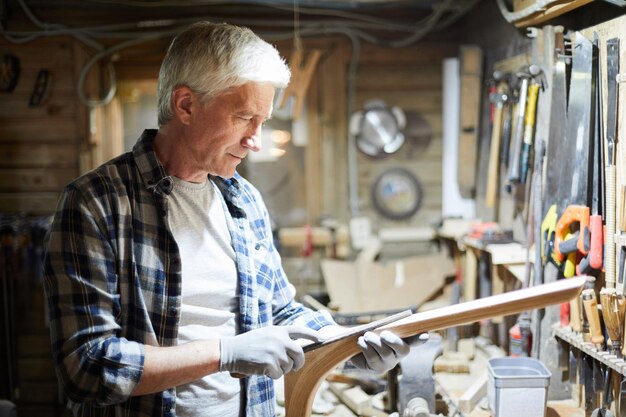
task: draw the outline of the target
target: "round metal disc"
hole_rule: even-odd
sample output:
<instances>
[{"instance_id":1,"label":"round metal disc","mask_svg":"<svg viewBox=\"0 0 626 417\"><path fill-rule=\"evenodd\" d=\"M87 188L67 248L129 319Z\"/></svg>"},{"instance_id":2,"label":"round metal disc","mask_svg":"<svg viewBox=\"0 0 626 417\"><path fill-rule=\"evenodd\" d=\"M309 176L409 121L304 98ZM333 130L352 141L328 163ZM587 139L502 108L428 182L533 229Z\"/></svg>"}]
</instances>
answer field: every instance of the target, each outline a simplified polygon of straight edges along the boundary
<instances>
[{"instance_id":1,"label":"round metal disc","mask_svg":"<svg viewBox=\"0 0 626 417\"><path fill-rule=\"evenodd\" d=\"M381 174L374 183L372 190L372 199L374 207L385 217L396 220L401 220L409 218L417 212L421 205L423 194L422 188L416 176L411 172L404 168L391 168Z\"/></svg>"}]
</instances>

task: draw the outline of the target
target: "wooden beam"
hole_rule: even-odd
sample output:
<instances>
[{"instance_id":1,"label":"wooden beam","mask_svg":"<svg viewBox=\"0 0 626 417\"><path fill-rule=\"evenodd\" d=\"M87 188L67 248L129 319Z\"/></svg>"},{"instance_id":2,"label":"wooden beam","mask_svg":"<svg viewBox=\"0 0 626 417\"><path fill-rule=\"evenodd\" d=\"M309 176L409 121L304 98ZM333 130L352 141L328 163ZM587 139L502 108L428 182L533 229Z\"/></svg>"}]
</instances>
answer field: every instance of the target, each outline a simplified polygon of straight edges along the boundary
<instances>
[{"instance_id":1,"label":"wooden beam","mask_svg":"<svg viewBox=\"0 0 626 417\"><path fill-rule=\"evenodd\" d=\"M443 329L471 323L499 315L509 315L571 300L579 294L585 283L587 277L577 277L519 290L414 314L373 330L378 333L389 329L402 338L417 335L424 332ZM285 399L286 417L310 417L313 399L323 378L339 364L358 353L357 339L361 334L348 331L346 338L334 338L332 343L323 343L316 349L305 352L305 366L297 372L292 372L285 375Z\"/></svg>"},{"instance_id":2,"label":"wooden beam","mask_svg":"<svg viewBox=\"0 0 626 417\"><path fill-rule=\"evenodd\" d=\"M590 3L595 0L571 0L562 2L540 9L540 11L520 20L513 22L516 27L522 27L535 26L575 9Z\"/></svg>"},{"instance_id":3,"label":"wooden beam","mask_svg":"<svg viewBox=\"0 0 626 417\"><path fill-rule=\"evenodd\" d=\"M487 395L488 374L485 371L463 394L459 400L459 410L465 413L471 413L480 400Z\"/></svg>"},{"instance_id":4,"label":"wooden beam","mask_svg":"<svg viewBox=\"0 0 626 417\"><path fill-rule=\"evenodd\" d=\"M457 178L461 195L466 198L475 198L476 182L477 158L480 116L480 102L482 87L482 66L483 56L482 51L478 46L462 46L460 58L461 68L460 86L461 90L460 114L459 151Z\"/></svg>"}]
</instances>

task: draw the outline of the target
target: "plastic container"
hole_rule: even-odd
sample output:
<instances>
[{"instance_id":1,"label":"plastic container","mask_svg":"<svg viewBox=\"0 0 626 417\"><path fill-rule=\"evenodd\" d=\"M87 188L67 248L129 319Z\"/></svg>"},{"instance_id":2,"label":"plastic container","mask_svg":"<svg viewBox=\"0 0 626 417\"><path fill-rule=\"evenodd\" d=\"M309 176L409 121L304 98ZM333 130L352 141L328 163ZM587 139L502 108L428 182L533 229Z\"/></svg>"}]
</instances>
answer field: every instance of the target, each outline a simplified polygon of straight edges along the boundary
<instances>
[{"instance_id":1,"label":"plastic container","mask_svg":"<svg viewBox=\"0 0 626 417\"><path fill-rule=\"evenodd\" d=\"M489 405L494 417L545 417L548 388L551 374L545 366L537 359L525 357L503 357L488 359L488 397Z\"/></svg>"}]
</instances>

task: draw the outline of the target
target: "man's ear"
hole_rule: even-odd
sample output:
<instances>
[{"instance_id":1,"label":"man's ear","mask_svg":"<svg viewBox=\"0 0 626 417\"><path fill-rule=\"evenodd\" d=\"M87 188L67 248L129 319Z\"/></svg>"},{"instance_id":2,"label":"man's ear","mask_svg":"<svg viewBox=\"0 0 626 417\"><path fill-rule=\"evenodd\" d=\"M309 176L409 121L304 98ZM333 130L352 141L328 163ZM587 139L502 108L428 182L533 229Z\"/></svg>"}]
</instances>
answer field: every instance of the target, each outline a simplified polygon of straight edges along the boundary
<instances>
[{"instance_id":1,"label":"man's ear","mask_svg":"<svg viewBox=\"0 0 626 417\"><path fill-rule=\"evenodd\" d=\"M179 86L173 90L172 95L173 110L179 120L184 124L188 124L191 119L192 106L196 98L196 97L190 88L186 86Z\"/></svg>"}]
</instances>

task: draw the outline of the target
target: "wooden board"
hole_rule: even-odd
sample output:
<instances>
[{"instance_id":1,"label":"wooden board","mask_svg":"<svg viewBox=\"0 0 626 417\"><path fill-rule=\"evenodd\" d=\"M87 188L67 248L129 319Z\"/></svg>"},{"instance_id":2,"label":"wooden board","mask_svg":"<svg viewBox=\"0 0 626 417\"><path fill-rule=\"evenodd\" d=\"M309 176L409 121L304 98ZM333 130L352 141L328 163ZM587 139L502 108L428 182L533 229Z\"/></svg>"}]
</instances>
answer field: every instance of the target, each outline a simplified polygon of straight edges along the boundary
<instances>
[{"instance_id":1,"label":"wooden board","mask_svg":"<svg viewBox=\"0 0 626 417\"><path fill-rule=\"evenodd\" d=\"M583 6L595 0L571 0L567 1L562 1L540 9L540 12L533 14L526 18L513 22L518 27L525 27L538 25L549 20L582 6ZM529 3L529 0L521 0L525 3ZM531 3L537 3L535 1Z\"/></svg>"},{"instance_id":2,"label":"wooden board","mask_svg":"<svg viewBox=\"0 0 626 417\"><path fill-rule=\"evenodd\" d=\"M59 193L53 192L42 192L32 193L0 193L0 212L13 212L26 213L36 215L45 215L53 213L57 205Z\"/></svg>"},{"instance_id":3,"label":"wooden board","mask_svg":"<svg viewBox=\"0 0 626 417\"><path fill-rule=\"evenodd\" d=\"M0 169L0 189L6 192L59 191L68 183L77 176L77 170L73 168L14 168L12 169Z\"/></svg>"},{"instance_id":4,"label":"wooden board","mask_svg":"<svg viewBox=\"0 0 626 417\"><path fill-rule=\"evenodd\" d=\"M76 95L77 71L84 61L77 62L76 47L78 41L69 36L43 37L23 44L15 44L0 39L2 51L16 55L20 62L20 77L14 91L3 95L3 99L0 103L0 189L0 211L21 212L31 215L50 214L55 209L59 193L64 185L78 175L79 151L87 126L77 117L82 107ZM35 107L28 105L38 74L43 69L49 71L48 85L42 102Z\"/></svg>"},{"instance_id":5,"label":"wooden board","mask_svg":"<svg viewBox=\"0 0 626 417\"><path fill-rule=\"evenodd\" d=\"M408 317L380 327L374 331L379 333L387 329L402 337L410 337L424 332L438 330L470 323L500 315L509 315L571 300L579 294L585 283L587 277L577 277L471 301L414 314ZM285 375L285 399L286 417L310 417L313 398L323 378L339 364L360 352L356 342L360 334L351 334L349 336L305 353L305 366L297 372L291 372Z\"/></svg>"},{"instance_id":6,"label":"wooden board","mask_svg":"<svg viewBox=\"0 0 626 417\"><path fill-rule=\"evenodd\" d=\"M482 52L480 48L473 46L463 46L461 50L460 61L461 69L460 84L461 82L460 123L457 179L460 193L465 198L473 198L475 194L479 129L480 117L480 102L482 87Z\"/></svg>"},{"instance_id":7,"label":"wooden board","mask_svg":"<svg viewBox=\"0 0 626 417\"><path fill-rule=\"evenodd\" d=\"M19 143L5 144L0 143L0 168L11 168L54 167L61 168L76 167L77 161L77 149L76 145L35 144L24 141Z\"/></svg>"},{"instance_id":8,"label":"wooden board","mask_svg":"<svg viewBox=\"0 0 626 417\"><path fill-rule=\"evenodd\" d=\"M327 260L322 260L321 264L324 278L332 303L342 313L352 313L393 310L418 306L429 299L432 295L442 287L446 277L454 275L454 263L445 253L438 255L413 257L385 263L375 262L358 262Z\"/></svg>"}]
</instances>

